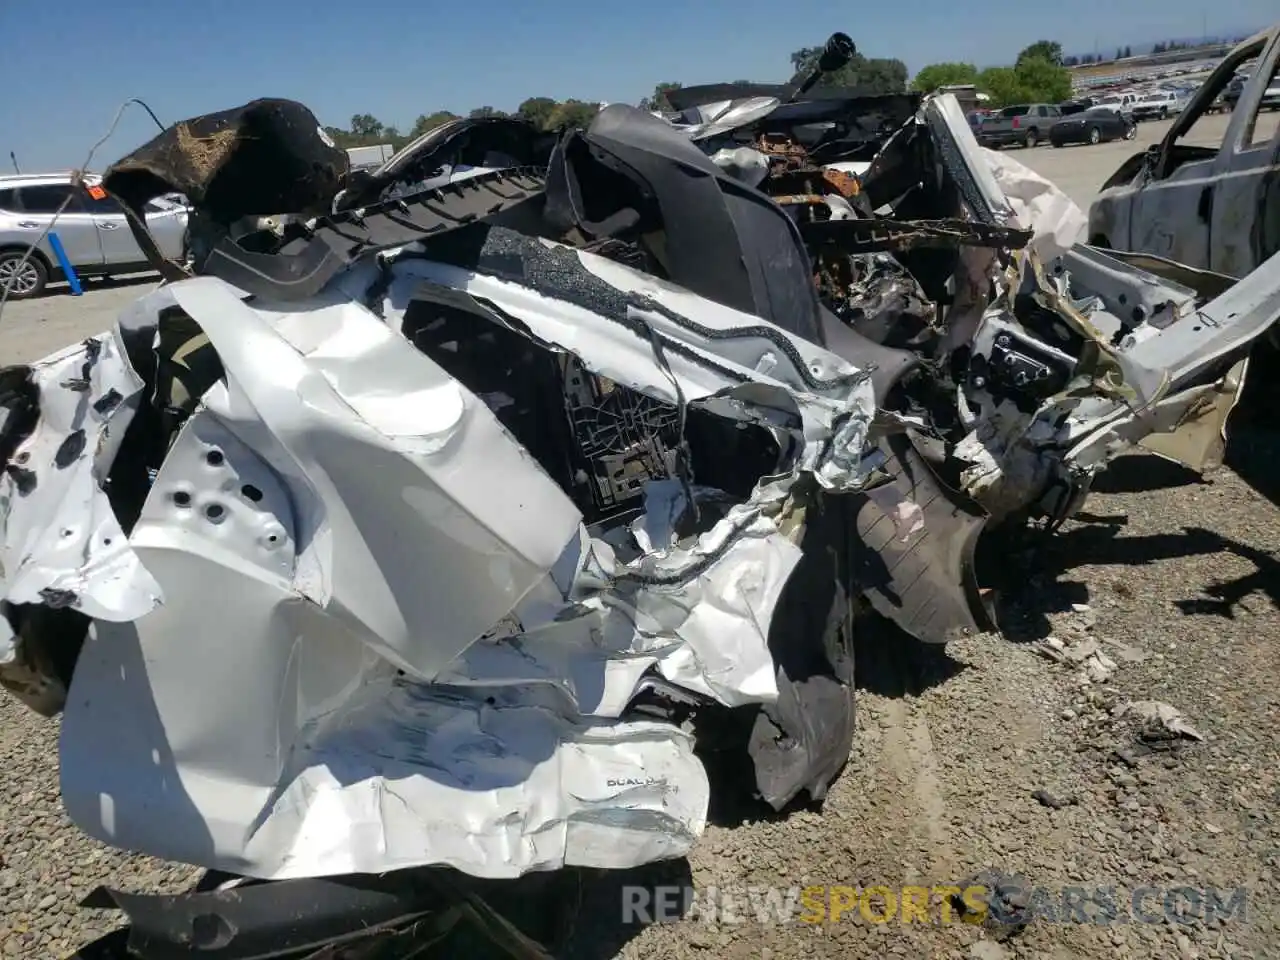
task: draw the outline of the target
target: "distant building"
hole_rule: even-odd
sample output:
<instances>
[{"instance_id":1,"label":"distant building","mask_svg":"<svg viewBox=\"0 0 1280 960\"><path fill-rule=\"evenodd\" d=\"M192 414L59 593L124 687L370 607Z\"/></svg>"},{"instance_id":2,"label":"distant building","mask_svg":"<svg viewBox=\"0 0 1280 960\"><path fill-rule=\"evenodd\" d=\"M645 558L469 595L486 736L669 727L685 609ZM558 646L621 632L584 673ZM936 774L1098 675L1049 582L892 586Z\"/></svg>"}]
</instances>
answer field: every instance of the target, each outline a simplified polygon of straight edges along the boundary
<instances>
[{"instance_id":1,"label":"distant building","mask_svg":"<svg viewBox=\"0 0 1280 960\"><path fill-rule=\"evenodd\" d=\"M380 144L370 146L354 147L346 149L352 169L359 169L374 168L380 166L396 152L391 144Z\"/></svg>"}]
</instances>

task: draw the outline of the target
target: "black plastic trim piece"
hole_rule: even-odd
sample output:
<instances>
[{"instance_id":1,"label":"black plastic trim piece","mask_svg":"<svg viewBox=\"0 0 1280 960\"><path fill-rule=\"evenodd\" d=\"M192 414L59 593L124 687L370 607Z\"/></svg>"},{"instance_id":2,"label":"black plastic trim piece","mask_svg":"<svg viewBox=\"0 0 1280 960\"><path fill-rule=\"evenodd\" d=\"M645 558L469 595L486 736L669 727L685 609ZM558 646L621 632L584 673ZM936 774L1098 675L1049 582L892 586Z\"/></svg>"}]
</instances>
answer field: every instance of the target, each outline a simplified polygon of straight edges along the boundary
<instances>
[{"instance_id":1,"label":"black plastic trim piece","mask_svg":"<svg viewBox=\"0 0 1280 960\"><path fill-rule=\"evenodd\" d=\"M965 495L944 485L904 433L881 438L879 446L886 455L886 468L897 498L918 506L923 528L903 535L895 521L870 492L852 493L856 535L864 548L856 553L854 580L874 609L917 639L929 643L945 643L962 635L997 629L993 599L980 591L975 575L976 544L987 520L987 513Z\"/></svg>"},{"instance_id":2,"label":"black plastic trim piece","mask_svg":"<svg viewBox=\"0 0 1280 960\"><path fill-rule=\"evenodd\" d=\"M835 246L843 253L854 254L881 252L900 252L921 248L952 248L970 246L1006 249L1020 249L1030 242L1032 231L1005 227L961 219L899 221L885 218L818 221L802 224L801 232L807 242Z\"/></svg>"},{"instance_id":3,"label":"black plastic trim piece","mask_svg":"<svg viewBox=\"0 0 1280 960\"><path fill-rule=\"evenodd\" d=\"M178 960L195 955L213 960L256 960L269 957L283 957L384 932L447 906L450 900L432 884L407 882L403 873L376 877L307 878L267 883L248 883L226 889L171 895L139 895L98 887L81 903L84 907L122 910L130 920L129 954L149 960Z\"/></svg>"},{"instance_id":4,"label":"black plastic trim piece","mask_svg":"<svg viewBox=\"0 0 1280 960\"><path fill-rule=\"evenodd\" d=\"M493 217L521 203L543 195L546 172L535 168L511 168L476 176L422 192L319 218L304 239L287 244L279 253L253 253L228 237L220 241L209 255L203 270L245 291L268 299L295 300L313 296L352 262L372 252L394 248L436 236Z\"/></svg>"}]
</instances>

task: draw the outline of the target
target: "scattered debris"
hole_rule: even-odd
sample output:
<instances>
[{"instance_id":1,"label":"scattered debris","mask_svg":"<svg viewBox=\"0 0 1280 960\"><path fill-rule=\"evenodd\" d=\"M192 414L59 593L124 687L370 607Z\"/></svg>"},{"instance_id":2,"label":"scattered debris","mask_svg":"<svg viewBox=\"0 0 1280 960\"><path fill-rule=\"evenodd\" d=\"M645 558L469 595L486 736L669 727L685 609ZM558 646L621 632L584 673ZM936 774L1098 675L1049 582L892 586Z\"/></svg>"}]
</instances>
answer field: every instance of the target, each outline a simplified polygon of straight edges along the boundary
<instances>
[{"instance_id":1,"label":"scattered debris","mask_svg":"<svg viewBox=\"0 0 1280 960\"><path fill-rule=\"evenodd\" d=\"M980 922L983 928L998 940L1006 940L1021 933L1034 917L1031 896L1033 888L1024 878L992 869L982 871L960 886L972 898L974 888L980 888L985 892L981 899L985 907ZM976 920L977 916L963 894L953 894L951 900L954 908L960 916Z\"/></svg>"},{"instance_id":2,"label":"scattered debris","mask_svg":"<svg viewBox=\"0 0 1280 960\"><path fill-rule=\"evenodd\" d=\"M1114 712L1117 717L1131 717L1143 722L1147 731L1161 731L1172 736L1198 741L1202 741L1206 738L1187 721L1183 714L1167 703L1156 701L1137 701L1123 704Z\"/></svg>"},{"instance_id":3,"label":"scattered debris","mask_svg":"<svg viewBox=\"0 0 1280 960\"><path fill-rule=\"evenodd\" d=\"M1098 642L1092 638L1084 638L1078 642L1064 647L1062 652L1065 659L1075 663L1083 663L1098 653L1099 647Z\"/></svg>"},{"instance_id":4,"label":"scattered debris","mask_svg":"<svg viewBox=\"0 0 1280 960\"><path fill-rule=\"evenodd\" d=\"M1205 741L1205 736L1189 723L1181 713L1168 704L1156 701L1137 701L1118 705L1112 712L1115 719L1127 719L1136 723L1132 733L1133 743L1116 748L1113 756L1132 767L1136 767L1142 759L1155 755L1177 752L1191 742Z\"/></svg>"},{"instance_id":5,"label":"scattered debris","mask_svg":"<svg viewBox=\"0 0 1280 960\"><path fill-rule=\"evenodd\" d=\"M1117 668L1117 664L1100 651L1094 651L1083 663L1085 674L1089 681L1095 683L1106 683Z\"/></svg>"},{"instance_id":6,"label":"scattered debris","mask_svg":"<svg viewBox=\"0 0 1280 960\"><path fill-rule=\"evenodd\" d=\"M1036 789L1031 796L1043 805L1052 809L1061 809L1065 807L1077 804L1078 800L1073 794L1065 797L1059 797L1043 789Z\"/></svg>"},{"instance_id":7,"label":"scattered debris","mask_svg":"<svg viewBox=\"0 0 1280 960\"><path fill-rule=\"evenodd\" d=\"M1109 637L1105 640L1118 659L1128 663L1141 663L1151 658L1149 653L1134 646Z\"/></svg>"}]
</instances>

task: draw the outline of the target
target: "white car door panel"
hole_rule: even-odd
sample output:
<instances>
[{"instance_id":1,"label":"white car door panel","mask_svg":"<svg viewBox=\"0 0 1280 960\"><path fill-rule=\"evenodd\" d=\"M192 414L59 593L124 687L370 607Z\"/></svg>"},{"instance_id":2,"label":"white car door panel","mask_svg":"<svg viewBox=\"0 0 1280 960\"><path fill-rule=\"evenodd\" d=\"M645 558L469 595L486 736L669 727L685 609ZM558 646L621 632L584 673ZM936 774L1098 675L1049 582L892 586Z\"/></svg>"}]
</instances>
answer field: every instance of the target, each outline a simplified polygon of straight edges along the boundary
<instances>
[{"instance_id":1,"label":"white car door panel","mask_svg":"<svg viewBox=\"0 0 1280 960\"><path fill-rule=\"evenodd\" d=\"M106 267L129 265L143 262L145 258L129 226L127 219L118 203L99 188L91 186L84 196L85 207L90 210L101 245Z\"/></svg>"},{"instance_id":2,"label":"white car door panel","mask_svg":"<svg viewBox=\"0 0 1280 960\"><path fill-rule=\"evenodd\" d=\"M74 193L71 184L47 183L20 187L17 192L21 209L17 222L19 228L30 231L33 242L48 228L56 235L72 265L78 270L99 268L102 264L102 251L92 218ZM56 262L51 243L46 239L41 245L41 249L52 262ZM64 207L68 194L72 194L70 202Z\"/></svg>"}]
</instances>

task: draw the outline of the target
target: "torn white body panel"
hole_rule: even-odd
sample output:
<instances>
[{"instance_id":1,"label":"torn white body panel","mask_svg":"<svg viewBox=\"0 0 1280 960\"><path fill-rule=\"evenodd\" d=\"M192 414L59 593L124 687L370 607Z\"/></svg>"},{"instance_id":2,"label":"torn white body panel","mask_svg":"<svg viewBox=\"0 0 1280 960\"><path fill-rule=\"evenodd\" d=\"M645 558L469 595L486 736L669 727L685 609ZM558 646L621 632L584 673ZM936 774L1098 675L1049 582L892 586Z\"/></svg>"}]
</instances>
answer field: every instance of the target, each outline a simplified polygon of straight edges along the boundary
<instances>
[{"instance_id":1,"label":"torn white body panel","mask_svg":"<svg viewBox=\"0 0 1280 960\"><path fill-rule=\"evenodd\" d=\"M726 134L755 122L769 115L778 107L780 100L775 97L747 97L738 99L719 101L693 107L681 113L678 120L672 121L672 125L695 141L705 140Z\"/></svg>"},{"instance_id":2,"label":"torn white body panel","mask_svg":"<svg viewBox=\"0 0 1280 960\"><path fill-rule=\"evenodd\" d=\"M68 703L61 737L62 792L68 812L82 829L107 843L171 859L272 879L386 871L428 863L448 864L476 876L501 878L568 865L622 867L685 854L704 826L708 787L687 735L667 724L631 722L602 725L569 719L567 706L528 690L457 692L396 677L388 664L327 630L322 615L299 611L290 624L300 635L289 647L265 652L259 605L248 595L238 614L203 625L157 610L156 625L183 639L179 648L137 624L101 624L82 654L72 690L96 691L92 701Z\"/></svg>"},{"instance_id":3,"label":"torn white body panel","mask_svg":"<svg viewBox=\"0 0 1280 960\"><path fill-rule=\"evenodd\" d=\"M799 549L779 533L773 522L761 516L750 518L746 508L740 508L732 526L717 528L719 538L733 537L724 550L709 538L695 550L704 556L719 555L689 582L669 587L614 591L584 600L572 619L541 623L525 618L520 632L498 639L480 641L469 648L440 681L462 687L549 684L564 694L581 714L605 718L618 717L632 699L644 675L652 669L679 686L729 706L773 702L778 697L773 662L767 647L768 622L781 588L799 559Z\"/></svg>"},{"instance_id":4,"label":"torn white body panel","mask_svg":"<svg viewBox=\"0 0 1280 960\"><path fill-rule=\"evenodd\" d=\"M1033 231L1030 247L1043 260L1049 260L1062 254L1084 240L1087 227L1087 215L1062 190L1007 153L983 148L982 154L1010 205L1018 224Z\"/></svg>"},{"instance_id":5,"label":"torn white body panel","mask_svg":"<svg viewBox=\"0 0 1280 960\"><path fill-rule=\"evenodd\" d=\"M143 384L124 359L117 337L105 334L67 348L33 366L31 380L39 395L40 419L33 434L15 455L12 467L0 474L0 509L5 514L0 541L0 598L12 603L45 603L53 607L74 606L89 616L112 620L131 620L146 614L162 600L155 580L133 554L101 486L138 403Z\"/></svg>"},{"instance_id":6,"label":"torn white body panel","mask_svg":"<svg viewBox=\"0 0 1280 960\"><path fill-rule=\"evenodd\" d=\"M504 431L485 405L366 310L343 303L299 313L260 315L211 277L171 286L173 301L201 324L227 371L227 385L206 396L207 409L232 436L243 437L276 476L290 479L298 531L289 531L279 516L264 521L272 530L245 529L267 545L296 548L296 576L285 581L286 588L321 607L401 667L429 679L514 606L552 567L576 533L580 517L572 503ZM242 480L199 474L199 455L188 465L172 455L165 462L134 534L161 549L175 542L187 550L193 536L209 540L209 549L246 542L235 536L223 541L221 518L246 503ZM203 465L207 473L227 468L227 455ZM186 489L194 510L175 502Z\"/></svg>"},{"instance_id":7,"label":"torn white body panel","mask_svg":"<svg viewBox=\"0 0 1280 960\"><path fill-rule=\"evenodd\" d=\"M317 301L284 307L248 302L220 280L199 277L152 292L121 318L121 330L144 335L165 309L183 309L207 335L225 371L170 447L128 538L114 541L128 576L96 577L93 550L79 585L85 606L125 591L165 603L98 619L77 664L61 738L63 801L80 828L105 842L168 859L264 878L318 876L446 863L477 876L504 877L567 865L619 868L684 854L704 827L708 787L688 735L672 724L628 719L628 705L654 679L724 706L775 702L779 694L768 638L773 611L801 552L775 522L797 477L808 471L836 490L856 487L874 401L866 377L846 362L753 318L583 254L590 273L650 306L633 311L664 349L588 310L512 282L417 258L393 265L384 320L333 290ZM535 340L575 355L593 372L670 403L698 404L776 437L789 465L693 538L675 536L686 490L678 481L651 481L641 517L612 533L589 533L576 507L479 398L396 332L404 307L424 283L464 290L521 322ZM99 364L122 383L137 383L126 356L111 349ZM85 471L68 491L81 501L102 497L99 478ZM619 555L609 541L630 535L640 549Z\"/></svg>"}]
</instances>

